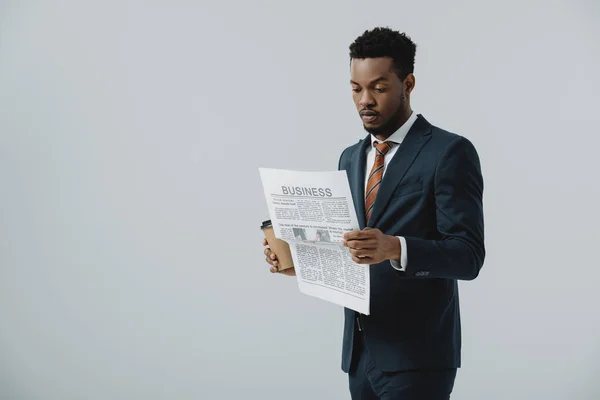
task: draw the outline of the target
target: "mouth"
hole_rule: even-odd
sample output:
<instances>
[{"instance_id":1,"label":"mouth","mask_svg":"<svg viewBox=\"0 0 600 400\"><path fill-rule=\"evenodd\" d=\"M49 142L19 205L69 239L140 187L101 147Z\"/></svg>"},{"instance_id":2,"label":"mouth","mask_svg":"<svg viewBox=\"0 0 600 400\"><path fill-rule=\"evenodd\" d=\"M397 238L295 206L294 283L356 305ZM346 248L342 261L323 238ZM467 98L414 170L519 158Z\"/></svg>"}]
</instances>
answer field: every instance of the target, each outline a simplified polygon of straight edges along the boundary
<instances>
[{"instance_id":1,"label":"mouth","mask_svg":"<svg viewBox=\"0 0 600 400\"><path fill-rule=\"evenodd\" d=\"M379 115L377 113L368 111L366 112L364 112L360 113L361 119L365 122L369 123L373 122L377 119Z\"/></svg>"}]
</instances>

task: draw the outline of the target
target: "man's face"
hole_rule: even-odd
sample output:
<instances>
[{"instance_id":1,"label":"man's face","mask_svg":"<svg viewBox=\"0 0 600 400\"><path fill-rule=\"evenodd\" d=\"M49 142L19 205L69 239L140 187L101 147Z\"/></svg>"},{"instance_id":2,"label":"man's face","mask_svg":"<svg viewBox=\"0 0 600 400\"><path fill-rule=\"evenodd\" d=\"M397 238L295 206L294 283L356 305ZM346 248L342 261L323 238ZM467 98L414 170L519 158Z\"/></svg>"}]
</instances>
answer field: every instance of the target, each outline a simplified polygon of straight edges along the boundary
<instances>
[{"instance_id":1,"label":"man's face","mask_svg":"<svg viewBox=\"0 0 600 400\"><path fill-rule=\"evenodd\" d=\"M393 63L392 58L380 58L351 59L351 84L353 92L353 99L359 113L366 131L372 134L388 137L403 124L403 117L407 102L406 92L403 83L393 69Z\"/></svg>"}]
</instances>

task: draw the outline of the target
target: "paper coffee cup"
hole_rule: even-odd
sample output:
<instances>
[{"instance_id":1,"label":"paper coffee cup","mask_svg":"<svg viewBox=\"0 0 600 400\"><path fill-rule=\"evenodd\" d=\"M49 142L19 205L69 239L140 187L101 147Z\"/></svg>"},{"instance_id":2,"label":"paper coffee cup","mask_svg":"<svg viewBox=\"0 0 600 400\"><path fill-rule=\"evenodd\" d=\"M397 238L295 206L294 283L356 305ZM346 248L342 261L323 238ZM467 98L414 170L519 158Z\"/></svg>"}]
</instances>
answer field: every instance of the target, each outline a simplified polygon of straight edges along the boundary
<instances>
[{"instance_id":1,"label":"paper coffee cup","mask_svg":"<svg viewBox=\"0 0 600 400\"><path fill-rule=\"evenodd\" d=\"M271 250L277 257L278 263L278 270L280 271L294 267L291 252L289 246L286 242L275 237L274 231L272 225L271 220L263 221L261 228L263 231L264 235Z\"/></svg>"}]
</instances>

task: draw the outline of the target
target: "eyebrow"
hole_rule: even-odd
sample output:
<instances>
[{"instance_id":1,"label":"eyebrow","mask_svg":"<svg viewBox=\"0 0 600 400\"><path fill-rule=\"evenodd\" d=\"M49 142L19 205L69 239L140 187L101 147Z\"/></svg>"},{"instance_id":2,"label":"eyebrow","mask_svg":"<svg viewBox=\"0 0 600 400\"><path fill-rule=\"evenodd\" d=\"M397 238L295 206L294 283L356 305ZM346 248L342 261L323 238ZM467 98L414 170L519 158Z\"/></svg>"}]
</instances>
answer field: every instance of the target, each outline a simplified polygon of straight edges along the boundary
<instances>
[{"instance_id":1,"label":"eyebrow","mask_svg":"<svg viewBox=\"0 0 600 400\"><path fill-rule=\"evenodd\" d=\"M380 81L384 81L388 80L386 78L382 76L382 77L377 78L371 81L370 84L374 84L379 82ZM358 83L352 80L350 80L350 83L354 84L359 85Z\"/></svg>"}]
</instances>

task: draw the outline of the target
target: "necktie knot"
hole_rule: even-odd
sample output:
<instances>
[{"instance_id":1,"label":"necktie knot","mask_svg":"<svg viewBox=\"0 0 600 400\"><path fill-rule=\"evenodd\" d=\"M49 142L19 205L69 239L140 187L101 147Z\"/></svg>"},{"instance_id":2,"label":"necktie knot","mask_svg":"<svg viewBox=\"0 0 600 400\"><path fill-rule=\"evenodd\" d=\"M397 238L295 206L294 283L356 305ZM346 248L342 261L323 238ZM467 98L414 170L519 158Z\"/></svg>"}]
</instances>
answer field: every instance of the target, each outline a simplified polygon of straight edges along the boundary
<instances>
[{"instance_id":1,"label":"necktie knot","mask_svg":"<svg viewBox=\"0 0 600 400\"><path fill-rule=\"evenodd\" d=\"M381 142L375 141L374 144L373 144L376 150L376 155L385 156L386 153L393 147L394 143L392 142L387 141L385 142Z\"/></svg>"}]
</instances>

